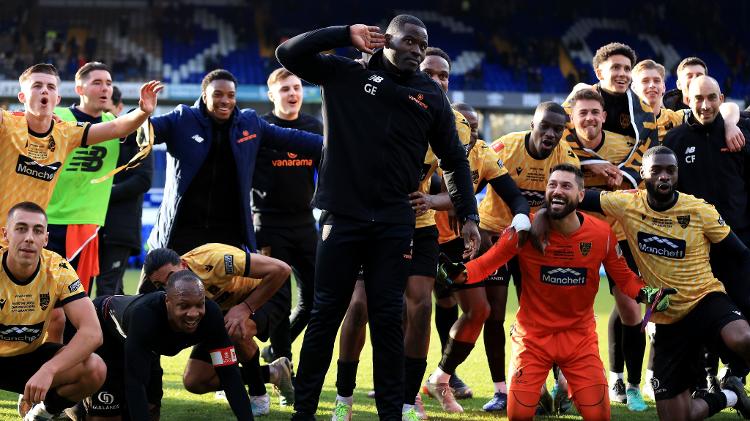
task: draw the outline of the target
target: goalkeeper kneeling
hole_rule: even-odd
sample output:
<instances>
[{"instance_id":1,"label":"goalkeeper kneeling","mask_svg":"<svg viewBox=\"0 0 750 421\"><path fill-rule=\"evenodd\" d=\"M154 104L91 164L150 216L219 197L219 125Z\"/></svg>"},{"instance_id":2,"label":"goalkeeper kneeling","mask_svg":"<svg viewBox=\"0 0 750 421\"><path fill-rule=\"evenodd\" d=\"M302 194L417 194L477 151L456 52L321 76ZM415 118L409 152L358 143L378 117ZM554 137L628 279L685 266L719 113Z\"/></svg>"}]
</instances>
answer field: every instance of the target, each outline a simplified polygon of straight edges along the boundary
<instances>
[{"instance_id":1,"label":"goalkeeper kneeling","mask_svg":"<svg viewBox=\"0 0 750 421\"><path fill-rule=\"evenodd\" d=\"M600 356L593 307L596 294L599 289L599 267L603 264L621 291L639 302L648 304L653 311L663 311L669 306L669 296L676 290L649 288L629 269L617 244L616 237L607 223L576 211L576 207L583 197L583 179L579 168L560 164L550 175L545 196L551 231L546 245L533 238L531 242L521 241L514 231L509 231L485 254L465 265L444 260L439 269L437 282L454 283L478 283L518 254L522 275L522 291L515 323L511 331L512 350L509 371L508 416L510 420L531 420L534 416L541 389L553 364L557 364L567 379L572 399L584 420L610 420L610 407L604 368Z\"/></svg>"}]
</instances>

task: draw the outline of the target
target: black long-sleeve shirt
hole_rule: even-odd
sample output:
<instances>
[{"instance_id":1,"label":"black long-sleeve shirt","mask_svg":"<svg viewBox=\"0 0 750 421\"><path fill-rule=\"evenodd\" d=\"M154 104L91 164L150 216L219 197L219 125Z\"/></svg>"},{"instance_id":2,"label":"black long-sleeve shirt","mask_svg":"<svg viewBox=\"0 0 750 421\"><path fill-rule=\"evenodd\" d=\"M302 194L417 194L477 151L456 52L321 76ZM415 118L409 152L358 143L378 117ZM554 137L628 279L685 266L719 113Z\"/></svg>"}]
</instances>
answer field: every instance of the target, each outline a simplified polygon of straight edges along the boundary
<instances>
[{"instance_id":1,"label":"black long-sleeve shirt","mask_svg":"<svg viewBox=\"0 0 750 421\"><path fill-rule=\"evenodd\" d=\"M701 198L714 205L733 230L739 233L750 230L750 203L748 199L750 184L750 143L746 143L742 151L734 153L721 151L726 147L724 121L720 114L711 124L700 125L691 114L686 123L670 130L665 137L663 143L675 153L678 163L678 173L677 190ZM746 139L750 139L750 121L742 118L738 124Z\"/></svg>"},{"instance_id":2,"label":"black long-sleeve shirt","mask_svg":"<svg viewBox=\"0 0 750 421\"><path fill-rule=\"evenodd\" d=\"M353 60L335 55L324 55L319 52L351 45L349 27L340 26L320 29L298 35L279 46L276 52L279 63L308 82L321 86L325 123L325 137L318 184L313 203L318 208L359 220L414 225L415 217L408 198L409 193L417 190L420 179L421 166L429 144L441 162L449 192L459 217L477 213L468 161L457 134L453 115L447 98L438 85L422 72L399 74L386 70L382 50L376 51L366 66Z\"/></svg>"},{"instance_id":3,"label":"black long-sleeve shirt","mask_svg":"<svg viewBox=\"0 0 750 421\"><path fill-rule=\"evenodd\" d=\"M223 315L217 304L207 299L205 305L205 314L194 333L176 332L169 326L165 301L166 292L154 292L148 294L132 296L114 296L108 299L100 315L105 340L122 340L124 348L124 368L125 394L131 418L135 420L144 420L149 419L146 385L148 381L153 354L173 356L189 346L199 344L209 351L233 347L224 326ZM214 366L232 409L238 420L252 420L249 398L245 391L238 364Z\"/></svg>"},{"instance_id":4,"label":"black long-sleeve shirt","mask_svg":"<svg viewBox=\"0 0 750 421\"><path fill-rule=\"evenodd\" d=\"M314 224L311 203L315 188L314 173L320 162L320 153L316 156L303 156L262 146L257 154L253 183L252 207L255 226L287 227ZM286 120L279 118L272 113L267 113L261 117L269 123L282 127L297 129L323 135L323 124L313 116L301 112L296 120Z\"/></svg>"},{"instance_id":5,"label":"black long-sleeve shirt","mask_svg":"<svg viewBox=\"0 0 750 421\"><path fill-rule=\"evenodd\" d=\"M103 247L112 244L127 246L137 253L142 248L141 227L141 219L144 194L151 188L154 163L154 154L150 153L143 159L139 165L126 171L119 172L114 177L105 224L99 232ZM120 142L120 151L117 164L118 167L127 163L139 150L135 140L135 132Z\"/></svg>"}]
</instances>

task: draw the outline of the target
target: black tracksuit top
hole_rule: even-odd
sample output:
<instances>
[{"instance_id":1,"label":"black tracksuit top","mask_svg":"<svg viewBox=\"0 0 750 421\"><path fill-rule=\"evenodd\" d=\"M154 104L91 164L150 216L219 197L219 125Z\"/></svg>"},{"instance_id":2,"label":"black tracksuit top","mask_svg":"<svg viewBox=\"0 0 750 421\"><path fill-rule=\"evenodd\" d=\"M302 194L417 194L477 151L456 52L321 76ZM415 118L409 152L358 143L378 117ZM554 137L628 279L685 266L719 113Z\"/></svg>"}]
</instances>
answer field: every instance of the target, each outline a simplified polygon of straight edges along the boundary
<instances>
[{"instance_id":1,"label":"black tracksuit top","mask_svg":"<svg viewBox=\"0 0 750 421\"><path fill-rule=\"evenodd\" d=\"M364 221L414 225L415 217L407 196L418 189L421 167L429 144L440 160L457 216L462 217L477 213L469 166L464 149L459 141L449 101L441 88L424 73L398 74L386 71L382 50L376 51L366 66L352 59L319 53L335 48L351 46L349 27L340 26L320 29L301 34L281 44L276 51L279 62L296 75L321 87L325 133L323 153L313 205L334 214Z\"/></svg>"},{"instance_id":2,"label":"black tracksuit top","mask_svg":"<svg viewBox=\"0 0 750 421\"><path fill-rule=\"evenodd\" d=\"M748 198L750 185L748 178L750 174L750 144L746 143L742 151L734 153L721 151L726 147L724 121L720 114L711 124L705 126L698 123L690 113L687 122L670 130L664 138L663 145L669 148L675 153L678 163L678 190L703 199L715 206L734 232L744 232L750 229L750 209ZM741 118L738 124L746 139L750 139L750 121Z\"/></svg>"}]
</instances>

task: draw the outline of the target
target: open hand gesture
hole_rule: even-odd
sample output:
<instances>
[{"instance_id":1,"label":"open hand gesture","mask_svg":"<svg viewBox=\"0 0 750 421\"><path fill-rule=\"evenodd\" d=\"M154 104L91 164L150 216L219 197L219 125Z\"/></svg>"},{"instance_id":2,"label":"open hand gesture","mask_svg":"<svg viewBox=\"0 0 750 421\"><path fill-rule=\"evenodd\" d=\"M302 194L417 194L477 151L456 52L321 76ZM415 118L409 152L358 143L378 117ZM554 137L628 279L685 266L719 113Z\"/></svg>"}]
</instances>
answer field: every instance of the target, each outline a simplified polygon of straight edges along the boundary
<instances>
[{"instance_id":1,"label":"open hand gesture","mask_svg":"<svg viewBox=\"0 0 750 421\"><path fill-rule=\"evenodd\" d=\"M149 115L153 113L156 107L157 103L157 97L159 92L164 89L164 85L159 81L155 81L153 80L146 83L141 87L140 94L139 108L145 113Z\"/></svg>"},{"instance_id":2,"label":"open hand gesture","mask_svg":"<svg viewBox=\"0 0 750 421\"><path fill-rule=\"evenodd\" d=\"M385 44L385 35L380 32L380 28L376 26L370 26L362 24L357 24L350 26L350 34L352 45L360 51L370 54L373 54L375 49L382 48Z\"/></svg>"}]
</instances>

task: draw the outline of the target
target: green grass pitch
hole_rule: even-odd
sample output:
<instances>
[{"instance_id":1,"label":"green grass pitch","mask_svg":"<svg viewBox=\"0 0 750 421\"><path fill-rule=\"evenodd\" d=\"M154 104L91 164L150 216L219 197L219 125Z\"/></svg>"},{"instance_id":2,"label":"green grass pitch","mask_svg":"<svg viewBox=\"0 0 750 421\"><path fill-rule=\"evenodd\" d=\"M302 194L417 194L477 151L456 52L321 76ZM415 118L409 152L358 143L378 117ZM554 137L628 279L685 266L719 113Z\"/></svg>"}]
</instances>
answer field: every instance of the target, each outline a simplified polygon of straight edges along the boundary
<instances>
[{"instance_id":1,"label":"green grass pitch","mask_svg":"<svg viewBox=\"0 0 750 421\"><path fill-rule=\"evenodd\" d=\"M194 395L184 390L181 376L190 350L186 350L174 358L161 358L164 370L164 396L162 404L162 420L229 420L234 419L227 402L215 400L213 394ZM481 336L469 359L458 368L458 374L474 389L474 399L459 401L465 410L465 414L451 415L443 413L435 400L422 396L431 420L507 420L504 413L492 415L483 412L481 407L491 397L493 391ZM368 341L361 358L354 400L354 420L377 420L377 416L374 401L366 397L366 392L372 388L372 368L371 349ZM607 282L603 279L595 305L600 346L600 353L606 369L608 357L606 346L606 327L613 300L607 290ZM337 348L336 346L320 400L318 419L330 419L336 393L335 386ZM656 412L653 402L648 401L649 409L643 413L630 413L624 405L614 404L612 410L612 420L657 420ZM16 403L17 395L0 390L0 420L17 420ZM261 419L268 420L287 420L291 417L292 408L278 406L278 396L272 396L271 414ZM432 341L428 362L428 373L434 370L440 357L437 335L433 328ZM506 333L509 325L513 322L517 304L514 291L510 291L507 308ZM133 293L137 284L138 272L131 270L126 275L126 292ZM726 410L711 419L724 420L736 420L737 416L734 411ZM561 417L539 417L539 419L582 419L576 415ZM294 343L295 365L301 344L301 338ZM507 345L506 355L510 351Z\"/></svg>"}]
</instances>

